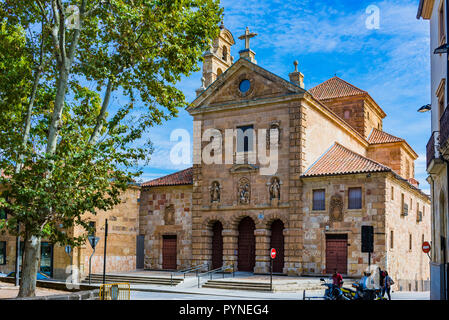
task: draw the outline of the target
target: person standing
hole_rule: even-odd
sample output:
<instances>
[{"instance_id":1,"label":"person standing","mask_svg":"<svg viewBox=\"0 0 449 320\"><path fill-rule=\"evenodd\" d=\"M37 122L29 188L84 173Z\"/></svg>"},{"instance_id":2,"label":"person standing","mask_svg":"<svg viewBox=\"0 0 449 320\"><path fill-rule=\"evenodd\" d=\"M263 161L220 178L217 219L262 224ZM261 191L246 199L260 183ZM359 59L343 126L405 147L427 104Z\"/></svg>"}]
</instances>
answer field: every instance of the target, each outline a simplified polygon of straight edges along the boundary
<instances>
[{"instance_id":1,"label":"person standing","mask_svg":"<svg viewBox=\"0 0 449 320\"><path fill-rule=\"evenodd\" d=\"M379 286L381 289L381 297L383 298L385 294L385 288L384 283L385 275L385 271L381 270L380 266L379 268Z\"/></svg>"},{"instance_id":2,"label":"person standing","mask_svg":"<svg viewBox=\"0 0 449 320\"><path fill-rule=\"evenodd\" d=\"M391 292L391 287L394 283L393 279L389 276L387 271L385 271L384 286L384 292L386 292L388 296L388 299L391 300L391 295L390 290Z\"/></svg>"}]
</instances>

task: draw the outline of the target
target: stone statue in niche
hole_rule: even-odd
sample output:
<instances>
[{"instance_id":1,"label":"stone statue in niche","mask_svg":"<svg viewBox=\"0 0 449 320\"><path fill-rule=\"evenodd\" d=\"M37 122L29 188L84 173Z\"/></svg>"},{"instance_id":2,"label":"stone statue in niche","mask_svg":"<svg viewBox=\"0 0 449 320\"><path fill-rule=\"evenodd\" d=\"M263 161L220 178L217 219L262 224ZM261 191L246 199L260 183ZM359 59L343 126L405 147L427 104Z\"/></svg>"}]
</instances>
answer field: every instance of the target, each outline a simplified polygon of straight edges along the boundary
<instances>
[{"instance_id":1,"label":"stone statue in niche","mask_svg":"<svg viewBox=\"0 0 449 320\"><path fill-rule=\"evenodd\" d=\"M343 221L343 204L342 197L339 195L332 195L330 201L330 221Z\"/></svg>"},{"instance_id":2,"label":"stone statue in niche","mask_svg":"<svg viewBox=\"0 0 449 320\"><path fill-rule=\"evenodd\" d=\"M246 205L250 203L250 185L248 180L246 179L241 179L239 183L238 192L239 205L240 204L244 204Z\"/></svg>"},{"instance_id":3,"label":"stone statue in niche","mask_svg":"<svg viewBox=\"0 0 449 320\"><path fill-rule=\"evenodd\" d=\"M210 189L211 201L211 203L215 203L220 202L220 184L216 181L214 181Z\"/></svg>"},{"instance_id":4,"label":"stone statue in niche","mask_svg":"<svg viewBox=\"0 0 449 320\"><path fill-rule=\"evenodd\" d=\"M270 184L269 186L270 200L276 199L280 200L280 180L276 177L272 179Z\"/></svg>"},{"instance_id":5,"label":"stone statue in niche","mask_svg":"<svg viewBox=\"0 0 449 320\"><path fill-rule=\"evenodd\" d=\"M164 216L165 225L173 225L175 221L175 211L174 206L175 205L171 204L165 207Z\"/></svg>"}]
</instances>

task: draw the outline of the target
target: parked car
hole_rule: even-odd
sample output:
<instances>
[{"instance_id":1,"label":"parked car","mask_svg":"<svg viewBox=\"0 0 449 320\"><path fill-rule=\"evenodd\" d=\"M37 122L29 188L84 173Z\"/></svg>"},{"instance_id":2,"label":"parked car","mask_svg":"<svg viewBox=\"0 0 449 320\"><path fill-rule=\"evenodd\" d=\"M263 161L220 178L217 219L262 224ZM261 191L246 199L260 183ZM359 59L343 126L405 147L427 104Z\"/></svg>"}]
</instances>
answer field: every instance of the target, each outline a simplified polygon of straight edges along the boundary
<instances>
[{"instance_id":1,"label":"parked car","mask_svg":"<svg viewBox=\"0 0 449 320\"><path fill-rule=\"evenodd\" d=\"M47 275L41 272L38 272L37 275L37 280L51 280L51 278ZM15 273L14 271L7 274L7 277L15 277Z\"/></svg>"}]
</instances>

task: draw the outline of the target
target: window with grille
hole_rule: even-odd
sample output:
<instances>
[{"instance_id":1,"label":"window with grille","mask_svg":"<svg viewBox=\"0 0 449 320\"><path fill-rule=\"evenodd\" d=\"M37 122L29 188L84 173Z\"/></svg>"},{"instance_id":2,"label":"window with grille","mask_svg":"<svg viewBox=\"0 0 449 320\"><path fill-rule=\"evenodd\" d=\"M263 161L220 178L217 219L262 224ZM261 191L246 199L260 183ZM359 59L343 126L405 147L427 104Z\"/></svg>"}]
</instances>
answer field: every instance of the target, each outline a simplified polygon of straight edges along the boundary
<instances>
[{"instance_id":1,"label":"window with grille","mask_svg":"<svg viewBox=\"0 0 449 320\"><path fill-rule=\"evenodd\" d=\"M360 187L355 187L357 188L349 188L348 191L348 209L361 209L362 207L362 191Z\"/></svg>"},{"instance_id":2,"label":"window with grille","mask_svg":"<svg viewBox=\"0 0 449 320\"><path fill-rule=\"evenodd\" d=\"M313 190L313 203L312 210L325 210L325 191L324 189L320 189L318 190Z\"/></svg>"}]
</instances>

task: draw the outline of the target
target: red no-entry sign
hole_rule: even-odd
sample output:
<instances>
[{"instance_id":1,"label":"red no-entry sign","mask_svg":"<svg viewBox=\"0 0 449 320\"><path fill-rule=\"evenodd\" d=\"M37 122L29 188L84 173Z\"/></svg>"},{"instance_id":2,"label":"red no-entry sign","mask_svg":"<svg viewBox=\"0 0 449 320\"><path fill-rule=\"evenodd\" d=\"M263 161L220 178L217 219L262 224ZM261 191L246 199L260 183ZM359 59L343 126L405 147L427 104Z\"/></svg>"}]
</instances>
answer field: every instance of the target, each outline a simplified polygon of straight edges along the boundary
<instances>
[{"instance_id":1,"label":"red no-entry sign","mask_svg":"<svg viewBox=\"0 0 449 320\"><path fill-rule=\"evenodd\" d=\"M431 249L430 243L426 241L424 243L423 241L422 248L423 252L425 253L429 253Z\"/></svg>"},{"instance_id":2,"label":"red no-entry sign","mask_svg":"<svg viewBox=\"0 0 449 320\"><path fill-rule=\"evenodd\" d=\"M276 249L274 248L272 248L270 253L271 259L275 259L276 255Z\"/></svg>"}]
</instances>

